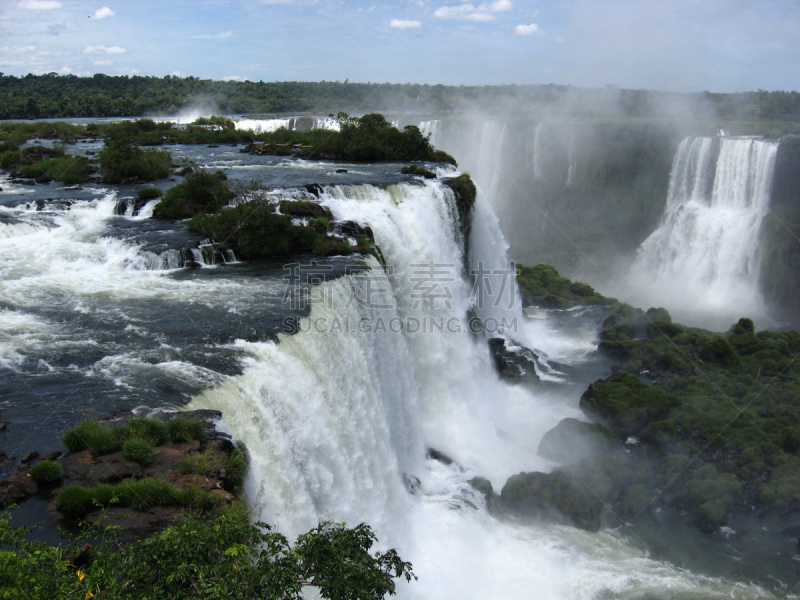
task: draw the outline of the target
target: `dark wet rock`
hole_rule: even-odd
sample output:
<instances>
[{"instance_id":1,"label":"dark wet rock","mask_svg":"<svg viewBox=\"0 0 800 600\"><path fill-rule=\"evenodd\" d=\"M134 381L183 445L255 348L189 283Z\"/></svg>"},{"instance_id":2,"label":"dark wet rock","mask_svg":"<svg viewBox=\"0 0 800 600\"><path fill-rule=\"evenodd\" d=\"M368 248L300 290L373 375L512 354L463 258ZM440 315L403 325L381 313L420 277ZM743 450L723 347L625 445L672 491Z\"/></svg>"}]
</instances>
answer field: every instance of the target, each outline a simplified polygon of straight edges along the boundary
<instances>
[{"instance_id":1,"label":"dark wet rock","mask_svg":"<svg viewBox=\"0 0 800 600\"><path fill-rule=\"evenodd\" d=\"M502 378L512 382L537 384L541 381L536 372L536 364L539 357L529 349L521 346L509 346L508 341L503 338L493 338L488 341L490 350L496 369Z\"/></svg>"},{"instance_id":2,"label":"dark wet rock","mask_svg":"<svg viewBox=\"0 0 800 600\"><path fill-rule=\"evenodd\" d=\"M556 470L549 474L536 472L519 474L511 477L502 488L501 497L504 507L522 516L533 517L547 517L566 522L576 527L590 531L599 531L603 501L576 476L566 470Z\"/></svg>"},{"instance_id":3,"label":"dark wet rock","mask_svg":"<svg viewBox=\"0 0 800 600\"><path fill-rule=\"evenodd\" d=\"M202 268L202 264L194 260L189 260L184 263L184 268L195 269Z\"/></svg>"},{"instance_id":4,"label":"dark wet rock","mask_svg":"<svg viewBox=\"0 0 800 600\"><path fill-rule=\"evenodd\" d=\"M610 429L601 424L595 423L588 423L571 418L565 418L543 436L538 449L538 454L545 458L565 464L575 463L589 456L613 454L621 449L620 439Z\"/></svg>"},{"instance_id":5,"label":"dark wet rock","mask_svg":"<svg viewBox=\"0 0 800 600\"><path fill-rule=\"evenodd\" d=\"M341 235L346 235L355 238L366 237L372 240L373 236L371 229L368 227L363 227L357 223L352 221L344 221L336 223L333 227L334 233Z\"/></svg>"},{"instance_id":6,"label":"dark wet rock","mask_svg":"<svg viewBox=\"0 0 800 600\"><path fill-rule=\"evenodd\" d=\"M3 422L0 422L0 431L4 431L7 430L7 423Z\"/></svg>"},{"instance_id":7,"label":"dark wet rock","mask_svg":"<svg viewBox=\"0 0 800 600\"><path fill-rule=\"evenodd\" d=\"M219 145L215 144L211 144L207 145L207 148L219 148Z\"/></svg>"},{"instance_id":8,"label":"dark wet rock","mask_svg":"<svg viewBox=\"0 0 800 600\"><path fill-rule=\"evenodd\" d=\"M300 186L310 193L317 197L318 197L322 194L323 190L322 185L315 183L305 184Z\"/></svg>"},{"instance_id":9,"label":"dark wet rock","mask_svg":"<svg viewBox=\"0 0 800 600\"><path fill-rule=\"evenodd\" d=\"M339 168L341 169L336 169L336 173L347 173L348 171L347 169Z\"/></svg>"},{"instance_id":10,"label":"dark wet rock","mask_svg":"<svg viewBox=\"0 0 800 600\"><path fill-rule=\"evenodd\" d=\"M442 463L446 465L450 465L454 463L453 459L444 453L433 448L428 448L426 453L426 457L430 459L435 460Z\"/></svg>"},{"instance_id":11,"label":"dark wet rock","mask_svg":"<svg viewBox=\"0 0 800 600\"><path fill-rule=\"evenodd\" d=\"M137 531L148 532L154 530L162 525L164 519L160 516L151 512L145 513L129 508L109 508L104 510L91 513L86 517L86 521L90 523L99 523L103 526L119 526L126 531Z\"/></svg>"},{"instance_id":12,"label":"dark wet rock","mask_svg":"<svg viewBox=\"0 0 800 600\"><path fill-rule=\"evenodd\" d=\"M37 493L38 487L35 481L30 476L30 470L26 468L25 469L9 477L0 483L0 508L4 508L10 505L23 500Z\"/></svg>"},{"instance_id":13,"label":"dark wet rock","mask_svg":"<svg viewBox=\"0 0 800 600\"><path fill-rule=\"evenodd\" d=\"M28 463L40 456L37 451L33 450L22 455L21 460L22 463Z\"/></svg>"},{"instance_id":14,"label":"dark wet rock","mask_svg":"<svg viewBox=\"0 0 800 600\"><path fill-rule=\"evenodd\" d=\"M477 491L483 495L489 508L492 508L495 498L493 487L490 481L481 476L470 479L467 483Z\"/></svg>"},{"instance_id":15,"label":"dark wet rock","mask_svg":"<svg viewBox=\"0 0 800 600\"><path fill-rule=\"evenodd\" d=\"M121 451L96 458L88 449L80 452L69 454L62 462L65 477L69 478L72 482L87 486L92 486L101 483L112 483L141 476L142 468L138 464L125 460Z\"/></svg>"},{"instance_id":16,"label":"dark wet rock","mask_svg":"<svg viewBox=\"0 0 800 600\"><path fill-rule=\"evenodd\" d=\"M39 184L47 184L53 181L52 177L45 173L37 177L35 181Z\"/></svg>"}]
</instances>

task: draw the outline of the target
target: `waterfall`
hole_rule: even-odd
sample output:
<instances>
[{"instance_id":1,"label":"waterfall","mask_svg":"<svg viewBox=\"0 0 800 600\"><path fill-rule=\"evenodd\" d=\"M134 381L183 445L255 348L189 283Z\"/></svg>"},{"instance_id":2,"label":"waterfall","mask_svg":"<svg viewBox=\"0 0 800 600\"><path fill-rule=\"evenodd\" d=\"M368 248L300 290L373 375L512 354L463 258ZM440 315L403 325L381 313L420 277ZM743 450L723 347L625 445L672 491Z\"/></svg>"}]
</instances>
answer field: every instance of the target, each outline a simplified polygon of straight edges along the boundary
<instances>
[{"instance_id":1,"label":"waterfall","mask_svg":"<svg viewBox=\"0 0 800 600\"><path fill-rule=\"evenodd\" d=\"M244 491L256 518L273 524L290 538L324 520L373 525L383 547L394 547L413 564L420 581L397 588L400 598L527 598L533 588L549 598L594 598L608 590L629 590L730 591L724 583L696 577L648 558L613 532L590 533L569 527L535 523L523 527L491 518L483 498L467 482L477 474L489 478L498 491L509 475L525 470L549 470L551 465L536 455L539 438L565 416L580 417L577 407L558 398L502 383L494 372L484 338L467 330L467 311L473 304L473 281L465 270L464 241L457 225L453 192L441 183L428 181L421 185L398 184L384 189L368 185L326 186L319 199L337 218L370 226L386 260L386 268L370 257L367 268L322 284L313 290L310 315L299 322L295 335L280 334L277 342L237 342L237 348L249 354L242 373L195 397L189 407L222 409L229 431L246 443L252 460ZM488 267L505 264L505 244L485 196L479 194L473 217L469 262L483 259ZM451 465L424 456L429 446L455 459ZM538 329L539 343L546 343L547 331Z\"/></svg>"},{"instance_id":2,"label":"waterfall","mask_svg":"<svg viewBox=\"0 0 800 600\"><path fill-rule=\"evenodd\" d=\"M567 174L566 187L570 187L574 184L577 166L576 162L575 139L576 136L575 131L575 126L570 127L570 135L567 152L567 159L568 163Z\"/></svg>"},{"instance_id":3,"label":"waterfall","mask_svg":"<svg viewBox=\"0 0 800 600\"><path fill-rule=\"evenodd\" d=\"M539 123L535 129L534 140L534 152L533 169L534 179L539 180L544 180L544 174L542 160L544 157L545 147L542 132L543 123Z\"/></svg>"},{"instance_id":4,"label":"waterfall","mask_svg":"<svg viewBox=\"0 0 800 600\"><path fill-rule=\"evenodd\" d=\"M240 119L235 122L235 128L238 130L249 131L256 134L265 133L271 133L283 128L290 130L301 130L305 131L313 129L321 129L337 131L340 129L340 124L335 118L327 117L293 117L291 118L255 119Z\"/></svg>"},{"instance_id":5,"label":"waterfall","mask_svg":"<svg viewBox=\"0 0 800 600\"><path fill-rule=\"evenodd\" d=\"M440 120L429 120L427 121L423 121L419 123L419 128L424 137L430 135L430 143L435 147L439 147L439 130Z\"/></svg>"},{"instance_id":6,"label":"waterfall","mask_svg":"<svg viewBox=\"0 0 800 600\"><path fill-rule=\"evenodd\" d=\"M718 156L714 162L715 139L700 137L683 139L674 158L665 213L660 227L643 242L631 272L630 285L637 290L633 296L639 304L665 306L682 314L686 320L696 322L699 314L718 316L720 327L741 316L764 317L763 299L758 289L759 256L758 247L760 224L768 209L772 177L778 143L753 139L724 138L720 140Z\"/></svg>"}]
</instances>

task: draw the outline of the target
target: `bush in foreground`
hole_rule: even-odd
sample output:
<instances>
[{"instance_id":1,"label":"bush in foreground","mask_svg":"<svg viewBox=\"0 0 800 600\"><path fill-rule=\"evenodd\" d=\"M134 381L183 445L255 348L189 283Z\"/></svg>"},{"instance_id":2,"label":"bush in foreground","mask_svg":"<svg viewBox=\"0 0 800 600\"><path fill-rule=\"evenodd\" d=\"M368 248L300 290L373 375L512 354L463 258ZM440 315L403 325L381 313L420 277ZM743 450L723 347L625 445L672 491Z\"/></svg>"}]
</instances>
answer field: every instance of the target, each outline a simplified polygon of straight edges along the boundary
<instances>
[{"instance_id":1,"label":"bush in foreground","mask_svg":"<svg viewBox=\"0 0 800 600\"><path fill-rule=\"evenodd\" d=\"M62 468L60 464L54 461L45 460L40 462L33 467L30 474L32 478L38 482L45 482L53 480L59 477L62 472Z\"/></svg>"},{"instance_id":2,"label":"bush in foreground","mask_svg":"<svg viewBox=\"0 0 800 600\"><path fill-rule=\"evenodd\" d=\"M230 508L211 517L188 514L178 523L121 551L112 541L114 529L107 530L103 541L93 548L91 566L77 569L69 563L81 543L72 548L53 547L24 539L26 530L12 528L7 514L0 516L0 588L4 598L102 598L112 600L151 598L190 599L234 598L246 600L268 598L301 600L304 587L315 587L321 598L347 600L376 600L395 594L395 579L416 580L411 564L402 560L395 550L370 553L377 537L365 523L350 529L341 524L324 523L298 538L294 546L264 523L250 524L246 510L238 503Z\"/></svg>"}]
</instances>

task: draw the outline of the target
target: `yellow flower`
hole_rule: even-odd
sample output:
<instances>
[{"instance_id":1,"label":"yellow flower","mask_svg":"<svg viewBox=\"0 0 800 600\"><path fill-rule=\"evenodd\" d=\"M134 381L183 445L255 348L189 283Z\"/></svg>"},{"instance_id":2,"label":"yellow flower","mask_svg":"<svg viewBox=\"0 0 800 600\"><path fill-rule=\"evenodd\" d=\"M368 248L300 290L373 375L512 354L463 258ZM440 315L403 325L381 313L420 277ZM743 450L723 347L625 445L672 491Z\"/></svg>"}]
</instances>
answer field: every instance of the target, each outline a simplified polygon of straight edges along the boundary
<instances>
[{"instance_id":1,"label":"yellow flower","mask_svg":"<svg viewBox=\"0 0 800 600\"><path fill-rule=\"evenodd\" d=\"M76 575L79 580L79 581L83 581L83 580L86 576L87 575L83 572L79 570L77 572L76 570Z\"/></svg>"},{"instance_id":2,"label":"yellow flower","mask_svg":"<svg viewBox=\"0 0 800 600\"><path fill-rule=\"evenodd\" d=\"M85 600L91 600L91 598L94 598L94 595L90 589L86 594L85 596Z\"/></svg>"}]
</instances>

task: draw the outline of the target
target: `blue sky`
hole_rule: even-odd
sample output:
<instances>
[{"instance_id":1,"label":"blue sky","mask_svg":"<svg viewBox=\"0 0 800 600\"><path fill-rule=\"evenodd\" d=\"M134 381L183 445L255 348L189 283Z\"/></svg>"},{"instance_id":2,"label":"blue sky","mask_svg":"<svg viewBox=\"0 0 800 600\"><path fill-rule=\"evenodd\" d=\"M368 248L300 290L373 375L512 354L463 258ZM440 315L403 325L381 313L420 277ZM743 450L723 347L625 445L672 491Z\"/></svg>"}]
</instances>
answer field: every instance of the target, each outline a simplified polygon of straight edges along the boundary
<instances>
[{"instance_id":1,"label":"blue sky","mask_svg":"<svg viewBox=\"0 0 800 600\"><path fill-rule=\"evenodd\" d=\"M800 88L800 0L753 1L739 0L577 0L547 1L495 0L467 2L456 0L398 0L392 3L318 0L249 0L137 1L0 0L0 71L17 76L32 73L176 75L218 79L329 81L466 84L524 84L547 83L686 91L733 91Z\"/></svg>"}]
</instances>

